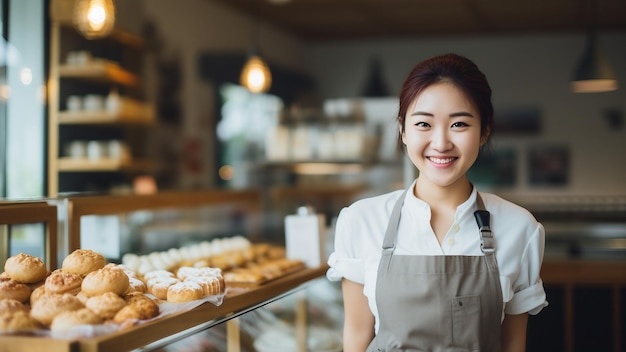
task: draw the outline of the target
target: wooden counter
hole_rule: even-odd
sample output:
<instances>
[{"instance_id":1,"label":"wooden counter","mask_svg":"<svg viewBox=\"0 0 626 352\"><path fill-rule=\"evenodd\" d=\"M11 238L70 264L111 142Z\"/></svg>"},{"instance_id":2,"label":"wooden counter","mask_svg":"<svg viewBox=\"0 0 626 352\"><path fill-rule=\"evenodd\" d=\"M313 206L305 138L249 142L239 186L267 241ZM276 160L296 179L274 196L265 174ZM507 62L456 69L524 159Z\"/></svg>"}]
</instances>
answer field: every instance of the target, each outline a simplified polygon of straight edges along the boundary
<instances>
[{"instance_id":1,"label":"wooden counter","mask_svg":"<svg viewBox=\"0 0 626 352\"><path fill-rule=\"evenodd\" d=\"M210 303L205 303L191 310L173 314L124 330L103 336L70 341L43 337L23 336L0 336L0 351L15 352L45 351L54 352L92 352L113 351L118 352L136 349L204 324L205 329L238 316L284 296L299 288L314 279L324 276L328 267L321 267L312 269L307 268L282 277L258 287L245 290L238 290L228 294L221 305L217 306Z\"/></svg>"},{"instance_id":2,"label":"wooden counter","mask_svg":"<svg viewBox=\"0 0 626 352\"><path fill-rule=\"evenodd\" d=\"M545 259L542 266L541 275L546 292L549 305L536 316L531 316L529 322L529 350L538 351L553 351L557 350L567 352L589 350L620 352L626 344L626 336L624 336L626 313L623 308L626 297L626 260Z\"/></svg>"}]
</instances>

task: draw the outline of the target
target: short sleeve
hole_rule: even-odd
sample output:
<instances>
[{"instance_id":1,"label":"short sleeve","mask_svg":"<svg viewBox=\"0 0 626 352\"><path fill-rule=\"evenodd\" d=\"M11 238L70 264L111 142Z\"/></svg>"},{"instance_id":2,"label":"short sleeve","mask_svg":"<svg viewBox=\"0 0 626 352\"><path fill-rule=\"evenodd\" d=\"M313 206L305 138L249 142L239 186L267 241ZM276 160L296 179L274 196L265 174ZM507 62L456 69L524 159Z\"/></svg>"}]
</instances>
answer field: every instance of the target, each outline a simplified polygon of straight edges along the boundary
<instances>
[{"instance_id":1,"label":"short sleeve","mask_svg":"<svg viewBox=\"0 0 626 352\"><path fill-rule=\"evenodd\" d=\"M330 267L327 273L327 278L332 281L339 281L343 278L362 284L364 281L364 260L362 256L359 256L357 243L354 241L359 238L354 232L353 226L352 213L350 208L343 208L338 216L335 229L334 250L330 255L327 263Z\"/></svg>"},{"instance_id":2,"label":"short sleeve","mask_svg":"<svg viewBox=\"0 0 626 352\"><path fill-rule=\"evenodd\" d=\"M503 291L506 304L504 313L513 315L527 313L533 315L539 313L542 309L548 305L544 288L540 275L541 266L543 258L545 243L545 232L543 226L538 222L532 235L529 239L522 255L518 274L514 281L503 283Z\"/></svg>"}]
</instances>

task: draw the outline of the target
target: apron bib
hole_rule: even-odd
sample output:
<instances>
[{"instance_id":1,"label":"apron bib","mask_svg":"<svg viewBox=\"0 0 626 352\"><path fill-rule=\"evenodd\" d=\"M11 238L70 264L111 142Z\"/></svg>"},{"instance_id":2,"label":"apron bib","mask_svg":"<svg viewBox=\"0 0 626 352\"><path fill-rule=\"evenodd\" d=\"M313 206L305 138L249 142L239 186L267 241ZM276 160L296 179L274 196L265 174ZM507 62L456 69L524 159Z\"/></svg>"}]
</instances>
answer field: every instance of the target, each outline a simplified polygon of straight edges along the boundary
<instances>
[{"instance_id":1,"label":"apron bib","mask_svg":"<svg viewBox=\"0 0 626 352\"><path fill-rule=\"evenodd\" d=\"M376 285L376 299L379 316L379 330L366 351L498 351L500 347L500 332L503 302L499 275L489 223L489 213L485 211L482 199L477 195L478 210L475 214L479 228L484 256L449 256L393 255L402 206L407 190L395 204L386 232ZM486 217L480 217L481 210Z\"/></svg>"}]
</instances>

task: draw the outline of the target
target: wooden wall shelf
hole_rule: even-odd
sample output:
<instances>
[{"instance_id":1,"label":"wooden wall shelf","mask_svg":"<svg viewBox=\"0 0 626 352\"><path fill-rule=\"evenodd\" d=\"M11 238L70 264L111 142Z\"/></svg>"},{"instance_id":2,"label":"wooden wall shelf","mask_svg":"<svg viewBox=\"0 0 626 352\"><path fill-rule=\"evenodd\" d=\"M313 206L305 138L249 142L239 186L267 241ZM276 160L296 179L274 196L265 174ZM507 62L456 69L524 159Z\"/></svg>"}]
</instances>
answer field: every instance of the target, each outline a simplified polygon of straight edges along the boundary
<instances>
[{"instance_id":1,"label":"wooden wall shelf","mask_svg":"<svg viewBox=\"0 0 626 352\"><path fill-rule=\"evenodd\" d=\"M147 113L143 114L121 111L114 112L104 111L85 112L61 111L58 116L59 120L59 124L138 124L151 124L155 122L154 114Z\"/></svg>"},{"instance_id":2,"label":"wooden wall shelf","mask_svg":"<svg viewBox=\"0 0 626 352\"><path fill-rule=\"evenodd\" d=\"M58 164L58 170L61 172L103 172L112 171L147 172L152 170L156 167L153 162L145 160L138 160L132 159L130 160L106 158L95 160L84 158L72 158L67 157L63 158L59 158L57 162Z\"/></svg>"},{"instance_id":3,"label":"wooden wall shelf","mask_svg":"<svg viewBox=\"0 0 626 352\"><path fill-rule=\"evenodd\" d=\"M130 87L134 87L139 85L139 80L138 76L124 69L115 63L107 61L95 61L79 65L69 65L65 64L59 66L58 70L60 78L71 78L82 79L105 84L115 83L124 85Z\"/></svg>"}]
</instances>

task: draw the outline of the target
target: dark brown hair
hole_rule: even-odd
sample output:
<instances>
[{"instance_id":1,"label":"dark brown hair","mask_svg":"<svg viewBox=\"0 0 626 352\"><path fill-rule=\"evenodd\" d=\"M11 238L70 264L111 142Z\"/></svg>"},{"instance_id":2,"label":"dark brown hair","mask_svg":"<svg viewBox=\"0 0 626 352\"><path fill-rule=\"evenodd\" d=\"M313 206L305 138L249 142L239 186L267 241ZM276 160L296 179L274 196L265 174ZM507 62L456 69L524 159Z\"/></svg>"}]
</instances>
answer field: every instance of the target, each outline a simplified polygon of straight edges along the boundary
<instances>
[{"instance_id":1,"label":"dark brown hair","mask_svg":"<svg viewBox=\"0 0 626 352\"><path fill-rule=\"evenodd\" d=\"M481 121L481 137L487 137L493 130L493 107L491 99L492 92L485 75L480 70L477 65L466 57L451 53L430 58L415 65L404 82L399 97L399 104L398 121L400 125L400 134L405 131L405 118L410 105L423 90L433 84L441 82L449 82L460 88L479 112ZM397 145L402 146L401 135Z\"/></svg>"}]
</instances>

